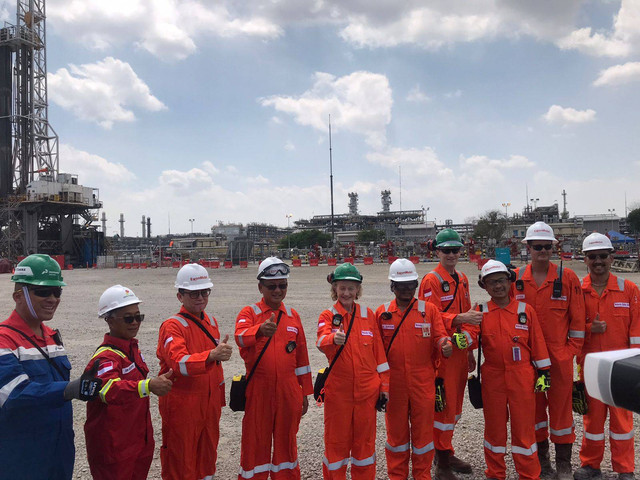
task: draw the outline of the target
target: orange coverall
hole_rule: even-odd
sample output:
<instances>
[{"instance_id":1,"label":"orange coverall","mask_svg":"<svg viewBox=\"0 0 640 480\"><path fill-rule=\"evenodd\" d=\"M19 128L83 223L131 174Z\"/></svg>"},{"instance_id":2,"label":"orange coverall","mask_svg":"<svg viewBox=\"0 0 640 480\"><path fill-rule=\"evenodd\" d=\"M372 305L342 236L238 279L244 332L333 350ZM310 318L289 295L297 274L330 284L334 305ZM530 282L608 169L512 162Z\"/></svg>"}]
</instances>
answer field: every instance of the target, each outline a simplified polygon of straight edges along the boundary
<instances>
[{"instance_id":1,"label":"orange coverall","mask_svg":"<svg viewBox=\"0 0 640 480\"><path fill-rule=\"evenodd\" d=\"M157 356L160 361L160 374L166 373L171 367L174 372L172 391L159 399L159 408L162 419L162 446L160 452L162 468L162 479L167 480L199 480L215 475L221 407L225 405L225 394L223 370L221 365L215 362L204 364L210 352L216 346L192 321L185 318L189 313L182 307L178 314L164 321L160 328L157 350ZM219 344L220 335L215 318L204 315L199 321Z\"/></svg>"},{"instance_id":2,"label":"orange coverall","mask_svg":"<svg viewBox=\"0 0 640 480\"><path fill-rule=\"evenodd\" d=\"M277 330L260 361L247 387L245 413L242 426L241 463L238 479L266 479L270 476L274 479L300 479L296 438L302 413L303 396L313 394L313 389L306 340L300 317L296 311L282 304L275 314L276 318L282 312ZM235 339L249 374L269 337L256 336L260 326L275 312L262 300L256 304L244 307L238 315L236 322Z\"/></svg>"},{"instance_id":3,"label":"orange coverall","mask_svg":"<svg viewBox=\"0 0 640 480\"><path fill-rule=\"evenodd\" d=\"M562 289L560 298L552 298L553 284L559 273L559 268L550 262L546 279L539 287L533 278L530 265L516 269L517 279L522 281L523 289L519 291L517 283L512 284L512 292L516 300L523 301L532 306L536 312L539 323L542 329L551 360L551 367L550 371L552 386L546 393L536 394L536 440L542 442L550 436L552 443L569 444L575 442L575 436L572 409L573 357L580 353L584 341L585 331L585 317L584 300L579 279L573 271L563 267ZM550 413L547 418L547 406Z\"/></svg>"},{"instance_id":4,"label":"orange coverall","mask_svg":"<svg viewBox=\"0 0 640 480\"><path fill-rule=\"evenodd\" d=\"M551 364L542 332L534 309L525 303L511 300L510 304L501 309L492 301L483 305L483 319L481 327L481 341L484 360L481 370L483 409L485 422L484 445L487 468L485 472L487 478L506 479L505 457L507 442L507 420L511 421L511 449L515 467L520 479L538 479L541 471L537 453L537 445L535 435L535 395L534 390L538 369L547 370ZM524 312L526 319L520 316Z\"/></svg>"},{"instance_id":5,"label":"orange coverall","mask_svg":"<svg viewBox=\"0 0 640 480\"><path fill-rule=\"evenodd\" d=\"M449 340L440 313L436 307L421 300L414 301L411 309L401 326L400 323L406 311L400 310L394 300L380 306L375 313L390 368L390 395L386 411L387 441L385 447L387 463L388 478L392 480L406 480L409 476L409 462L411 450L412 473L414 480L431 480L430 470L434 454L433 427L435 392L435 364L440 355L442 344ZM400 329L394 338L390 351L389 344L399 325ZM384 311L392 314L390 319L383 318Z\"/></svg>"},{"instance_id":6,"label":"orange coverall","mask_svg":"<svg viewBox=\"0 0 640 480\"><path fill-rule=\"evenodd\" d=\"M333 315L340 314L343 318L343 326L345 333L349 330L349 326L353 321L353 326L343 350L335 364L325 384L324 420L325 428L325 454L323 460L323 479L345 479L347 466L351 460L351 478L355 480L362 479L375 480L376 468L375 444L376 432L376 411L375 406L381 392L389 392L389 367L372 310L354 303L355 313L353 319L339 302L336 302L332 308L324 311L320 314L317 333L318 337L317 346L327 357L330 363L340 347L334 343L334 337L339 328L332 325Z\"/></svg>"},{"instance_id":7,"label":"orange coverall","mask_svg":"<svg viewBox=\"0 0 640 480\"><path fill-rule=\"evenodd\" d=\"M593 288L589 274L583 281L582 288L584 293L587 319L585 341L582 352L577 362L584 367L584 356L588 353L634 348L640 348L640 293L637 286L632 282L610 274L607 285L600 296ZM580 455L582 466L589 466L596 469L600 469L605 447L604 426L609 412L609 431L612 467L615 472L622 473L633 472L635 468L634 457L634 442L633 413L627 410L607 405L594 398L587 396L588 412L583 418L584 424L584 435ZM607 322L606 330L601 333L591 333L591 323L598 312L600 320Z\"/></svg>"},{"instance_id":8,"label":"orange coverall","mask_svg":"<svg viewBox=\"0 0 640 480\"><path fill-rule=\"evenodd\" d=\"M435 450L447 450L454 454L452 441L455 425L461 416L465 390L468 376L468 359L467 350L460 350L454 345L452 356L438 363L436 376L444 379L446 406L443 412L435 412L434 431ZM452 321L458 314L469 311L471 307L468 279L464 273L457 271L459 278L458 290L454 295L456 285L455 281L442 265L438 264L434 270L423 277L417 297L435 305L441 313L447 335L450 336L457 331L457 327L452 327ZM466 334L470 348L475 342L477 338L477 327L471 325L463 324L460 331ZM443 291L443 282L448 282L449 288L448 292ZM446 312L442 311L450 305Z\"/></svg>"}]
</instances>

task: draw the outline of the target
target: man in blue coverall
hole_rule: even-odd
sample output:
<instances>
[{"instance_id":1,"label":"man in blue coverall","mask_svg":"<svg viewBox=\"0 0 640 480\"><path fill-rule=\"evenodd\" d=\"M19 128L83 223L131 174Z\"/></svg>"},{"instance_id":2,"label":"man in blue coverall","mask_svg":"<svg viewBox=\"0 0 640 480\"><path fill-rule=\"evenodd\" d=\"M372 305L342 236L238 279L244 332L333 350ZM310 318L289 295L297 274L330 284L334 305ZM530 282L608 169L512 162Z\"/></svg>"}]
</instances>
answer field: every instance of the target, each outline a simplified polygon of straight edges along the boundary
<instances>
[{"instance_id":1,"label":"man in blue coverall","mask_svg":"<svg viewBox=\"0 0 640 480\"><path fill-rule=\"evenodd\" d=\"M68 480L72 478L75 453L71 399L87 400L97 395L102 381L95 378L94 372L88 372L78 379L69 382L71 366L58 331L53 330L44 323L52 319L59 304L64 283L58 263L47 255L33 254L19 263L11 280L16 285L12 296L16 306L9 318L0 324L0 480Z\"/></svg>"}]
</instances>

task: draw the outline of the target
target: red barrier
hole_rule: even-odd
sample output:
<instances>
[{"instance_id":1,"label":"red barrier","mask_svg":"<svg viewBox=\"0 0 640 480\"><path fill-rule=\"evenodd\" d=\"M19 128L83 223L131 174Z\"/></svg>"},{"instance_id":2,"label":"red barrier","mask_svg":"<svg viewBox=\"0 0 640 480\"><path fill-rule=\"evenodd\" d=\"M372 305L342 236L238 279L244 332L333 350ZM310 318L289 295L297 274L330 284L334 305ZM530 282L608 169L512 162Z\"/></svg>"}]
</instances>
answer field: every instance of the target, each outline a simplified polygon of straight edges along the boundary
<instances>
[{"instance_id":1,"label":"red barrier","mask_svg":"<svg viewBox=\"0 0 640 480\"><path fill-rule=\"evenodd\" d=\"M117 268L122 269L124 268L124 263L118 263L117 266Z\"/></svg>"},{"instance_id":2,"label":"red barrier","mask_svg":"<svg viewBox=\"0 0 640 480\"><path fill-rule=\"evenodd\" d=\"M310 259L309 261L309 265L312 266L318 266L319 262L319 260L317 259Z\"/></svg>"},{"instance_id":3,"label":"red barrier","mask_svg":"<svg viewBox=\"0 0 640 480\"><path fill-rule=\"evenodd\" d=\"M125 263L125 269L130 269L132 268L132 264L130 263Z\"/></svg>"},{"instance_id":4,"label":"red barrier","mask_svg":"<svg viewBox=\"0 0 640 480\"><path fill-rule=\"evenodd\" d=\"M241 261L239 262L240 264L240 268L248 268L248 261Z\"/></svg>"},{"instance_id":5,"label":"red barrier","mask_svg":"<svg viewBox=\"0 0 640 480\"><path fill-rule=\"evenodd\" d=\"M140 263L133 263L132 266L133 269L139 269L140 267Z\"/></svg>"},{"instance_id":6,"label":"red barrier","mask_svg":"<svg viewBox=\"0 0 640 480\"><path fill-rule=\"evenodd\" d=\"M388 263L391 264L396 260L399 258L395 256L389 256L388 259Z\"/></svg>"},{"instance_id":7,"label":"red barrier","mask_svg":"<svg viewBox=\"0 0 640 480\"><path fill-rule=\"evenodd\" d=\"M179 261L173 261L172 264L172 268L180 268L181 266L181 262Z\"/></svg>"},{"instance_id":8,"label":"red barrier","mask_svg":"<svg viewBox=\"0 0 640 480\"><path fill-rule=\"evenodd\" d=\"M140 268L143 269L147 269L148 267L146 263L142 263L141 265L140 263Z\"/></svg>"},{"instance_id":9,"label":"red barrier","mask_svg":"<svg viewBox=\"0 0 640 480\"><path fill-rule=\"evenodd\" d=\"M156 262L152 262L150 266L152 268L158 268L158 263Z\"/></svg>"},{"instance_id":10,"label":"red barrier","mask_svg":"<svg viewBox=\"0 0 640 480\"><path fill-rule=\"evenodd\" d=\"M230 269L234 266L233 265L232 261L225 261L224 264L224 268L226 269Z\"/></svg>"},{"instance_id":11,"label":"red barrier","mask_svg":"<svg viewBox=\"0 0 640 480\"><path fill-rule=\"evenodd\" d=\"M69 270L73 270L73 266L74 265L70 264L66 266L66 269Z\"/></svg>"},{"instance_id":12,"label":"red barrier","mask_svg":"<svg viewBox=\"0 0 640 480\"><path fill-rule=\"evenodd\" d=\"M490 259L486 258L480 258L477 263L478 267L478 270L481 270L482 268Z\"/></svg>"},{"instance_id":13,"label":"red barrier","mask_svg":"<svg viewBox=\"0 0 640 480\"><path fill-rule=\"evenodd\" d=\"M413 264L418 264L420 263L420 259L419 256L410 256L409 259Z\"/></svg>"},{"instance_id":14,"label":"red barrier","mask_svg":"<svg viewBox=\"0 0 640 480\"><path fill-rule=\"evenodd\" d=\"M210 264L210 268L214 269L218 269L220 266L220 261L211 261Z\"/></svg>"},{"instance_id":15,"label":"red barrier","mask_svg":"<svg viewBox=\"0 0 640 480\"><path fill-rule=\"evenodd\" d=\"M371 265L375 262L373 262L373 257L364 257L363 262L364 260L364 265Z\"/></svg>"},{"instance_id":16,"label":"red barrier","mask_svg":"<svg viewBox=\"0 0 640 480\"><path fill-rule=\"evenodd\" d=\"M300 259L293 259L292 262L292 266L297 267L301 267L302 263L302 260Z\"/></svg>"},{"instance_id":17,"label":"red barrier","mask_svg":"<svg viewBox=\"0 0 640 480\"><path fill-rule=\"evenodd\" d=\"M336 266L337 264L337 259L333 258L328 258L327 261L328 266Z\"/></svg>"},{"instance_id":18,"label":"red barrier","mask_svg":"<svg viewBox=\"0 0 640 480\"><path fill-rule=\"evenodd\" d=\"M344 259L344 263L351 263L353 266L354 262L354 258L352 257L345 257Z\"/></svg>"}]
</instances>

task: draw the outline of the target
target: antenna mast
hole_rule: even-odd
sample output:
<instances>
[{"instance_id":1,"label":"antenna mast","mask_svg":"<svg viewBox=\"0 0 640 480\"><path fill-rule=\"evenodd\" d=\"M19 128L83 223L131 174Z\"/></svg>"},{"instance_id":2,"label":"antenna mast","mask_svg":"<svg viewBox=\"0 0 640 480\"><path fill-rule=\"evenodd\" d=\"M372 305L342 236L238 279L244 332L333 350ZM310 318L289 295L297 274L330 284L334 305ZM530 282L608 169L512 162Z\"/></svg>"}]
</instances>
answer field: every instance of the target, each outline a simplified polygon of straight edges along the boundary
<instances>
[{"instance_id":1,"label":"antenna mast","mask_svg":"<svg viewBox=\"0 0 640 480\"><path fill-rule=\"evenodd\" d=\"M330 167L330 179L331 201L331 229L332 243L331 245L333 249L335 245L335 239L334 216L334 200L333 183L332 160L332 146L331 131L330 114L329 116L329 145Z\"/></svg>"}]
</instances>

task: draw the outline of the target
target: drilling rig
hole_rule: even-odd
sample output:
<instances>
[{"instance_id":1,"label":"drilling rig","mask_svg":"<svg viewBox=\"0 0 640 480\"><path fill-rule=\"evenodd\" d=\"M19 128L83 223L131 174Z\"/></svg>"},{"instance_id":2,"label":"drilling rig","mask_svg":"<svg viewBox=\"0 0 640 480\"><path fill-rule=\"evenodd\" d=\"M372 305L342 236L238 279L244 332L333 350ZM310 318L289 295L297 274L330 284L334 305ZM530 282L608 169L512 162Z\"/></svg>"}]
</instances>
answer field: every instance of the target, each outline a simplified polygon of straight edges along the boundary
<instances>
[{"instance_id":1,"label":"drilling rig","mask_svg":"<svg viewBox=\"0 0 640 480\"><path fill-rule=\"evenodd\" d=\"M102 206L97 189L79 185L77 175L59 172L59 139L48 120L45 0L17 0L16 24L6 23L0 30L0 255L13 261L21 256L37 253L65 256L66 262L76 265L94 264L98 254L102 254L105 232L98 232L92 222L97 219L97 210Z\"/></svg>"}]
</instances>

